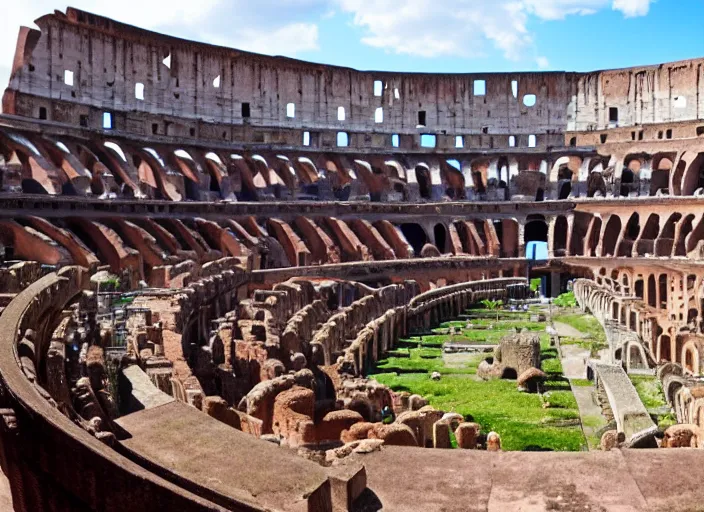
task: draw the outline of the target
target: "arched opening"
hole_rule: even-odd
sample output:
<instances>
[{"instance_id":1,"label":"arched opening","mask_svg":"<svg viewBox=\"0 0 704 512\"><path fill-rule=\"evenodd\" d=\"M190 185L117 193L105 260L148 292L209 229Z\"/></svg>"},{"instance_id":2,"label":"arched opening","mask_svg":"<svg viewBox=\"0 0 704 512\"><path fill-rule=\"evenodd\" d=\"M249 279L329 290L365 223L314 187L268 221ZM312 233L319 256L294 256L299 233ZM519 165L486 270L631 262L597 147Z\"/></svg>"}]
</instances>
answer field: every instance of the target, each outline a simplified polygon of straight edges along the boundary
<instances>
[{"instance_id":1,"label":"arched opening","mask_svg":"<svg viewBox=\"0 0 704 512\"><path fill-rule=\"evenodd\" d=\"M659 277L658 282L660 294L660 300L659 309L667 309L668 299L668 278L667 274L661 274Z\"/></svg>"},{"instance_id":2,"label":"arched opening","mask_svg":"<svg viewBox=\"0 0 704 512\"><path fill-rule=\"evenodd\" d=\"M558 199L567 199L572 191L572 186L573 172L569 169L568 164L563 164L558 171L558 180L559 188Z\"/></svg>"},{"instance_id":3,"label":"arched opening","mask_svg":"<svg viewBox=\"0 0 704 512\"><path fill-rule=\"evenodd\" d=\"M434 232L435 244L439 251L442 253L448 252L447 247L447 230L443 224L437 223L434 228Z\"/></svg>"},{"instance_id":4,"label":"arched opening","mask_svg":"<svg viewBox=\"0 0 704 512\"><path fill-rule=\"evenodd\" d=\"M617 241L621 231L622 226L620 218L618 215L611 215L607 223L602 240L603 242L601 256L614 256Z\"/></svg>"},{"instance_id":5,"label":"arched opening","mask_svg":"<svg viewBox=\"0 0 704 512\"><path fill-rule=\"evenodd\" d=\"M680 213L674 213L667 220L656 242L655 253L656 256L671 256L672 251L675 240L675 234L676 226L682 216Z\"/></svg>"},{"instance_id":6,"label":"arched opening","mask_svg":"<svg viewBox=\"0 0 704 512\"><path fill-rule=\"evenodd\" d=\"M428 241L426 233L420 225L415 223L403 223L400 227L402 233L408 242L412 247L416 255L420 255L423 247Z\"/></svg>"},{"instance_id":7,"label":"arched opening","mask_svg":"<svg viewBox=\"0 0 704 512\"><path fill-rule=\"evenodd\" d=\"M691 162L685 172L683 183L682 195L693 195L697 189L704 187L704 153L699 153Z\"/></svg>"},{"instance_id":8,"label":"arched opening","mask_svg":"<svg viewBox=\"0 0 704 512\"><path fill-rule=\"evenodd\" d=\"M485 160L473 161L471 167L472 178L475 194L485 194L486 192L488 173L489 161Z\"/></svg>"},{"instance_id":9,"label":"arched opening","mask_svg":"<svg viewBox=\"0 0 704 512\"><path fill-rule=\"evenodd\" d=\"M28 194L35 194L48 195L47 190L37 181L30 178L26 178L21 181L22 192Z\"/></svg>"},{"instance_id":10,"label":"arched opening","mask_svg":"<svg viewBox=\"0 0 704 512\"><path fill-rule=\"evenodd\" d=\"M543 260L548 258L548 249L547 245L548 239L548 229L547 224L542 216L529 216L528 221L525 226L524 235L524 240L526 255L527 259Z\"/></svg>"},{"instance_id":11,"label":"arched opening","mask_svg":"<svg viewBox=\"0 0 704 512\"><path fill-rule=\"evenodd\" d=\"M510 165L508 159L505 157L500 157L497 163L497 171L499 182L498 181L499 195L499 199L504 200L510 200L509 182L510 184Z\"/></svg>"},{"instance_id":12,"label":"arched opening","mask_svg":"<svg viewBox=\"0 0 704 512\"><path fill-rule=\"evenodd\" d=\"M605 181L601 172L596 171L592 171L589 175L587 181L587 196L591 198L592 197L606 197L606 185Z\"/></svg>"},{"instance_id":13,"label":"arched opening","mask_svg":"<svg viewBox=\"0 0 704 512\"><path fill-rule=\"evenodd\" d=\"M653 159L653 169L651 174L650 189L650 196L654 196L659 193L664 194L668 194L669 190L669 182L670 174L673 164L672 159L665 156L661 156Z\"/></svg>"},{"instance_id":14,"label":"arched opening","mask_svg":"<svg viewBox=\"0 0 704 512\"><path fill-rule=\"evenodd\" d=\"M558 199L562 200L564 199L568 199L570 194L572 190L571 182L564 182L560 187L558 198Z\"/></svg>"},{"instance_id":15,"label":"arched opening","mask_svg":"<svg viewBox=\"0 0 704 512\"><path fill-rule=\"evenodd\" d=\"M666 335L661 335L659 343L659 351L658 349L659 357L659 361L672 361L671 354L671 342L670 337Z\"/></svg>"},{"instance_id":16,"label":"arched opening","mask_svg":"<svg viewBox=\"0 0 704 512\"><path fill-rule=\"evenodd\" d=\"M659 232L659 216L656 214L651 214L648 219L643 229L637 244L636 251L639 256L651 255L655 253L655 241Z\"/></svg>"},{"instance_id":17,"label":"arched opening","mask_svg":"<svg viewBox=\"0 0 704 512\"><path fill-rule=\"evenodd\" d=\"M633 186L635 181L635 175L634 171L629 168L624 168L622 171L621 180L620 195L625 197L629 196L634 188Z\"/></svg>"},{"instance_id":18,"label":"arched opening","mask_svg":"<svg viewBox=\"0 0 704 512\"><path fill-rule=\"evenodd\" d=\"M645 368L645 362L642 357L641 351L639 346L633 343L629 348L629 368L640 369Z\"/></svg>"},{"instance_id":19,"label":"arched opening","mask_svg":"<svg viewBox=\"0 0 704 512\"><path fill-rule=\"evenodd\" d=\"M635 295L642 300L644 297L644 283L642 279L638 279L635 283Z\"/></svg>"},{"instance_id":20,"label":"arched opening","mask_svg":"<svg viewBox=\"0 0 704 512\"><path fill-rule=\"evenodd\" d=\"M694 372L694 357L693 350L689 347L685 349L684 365L687 370L691 372Z\"/></svg>"},{"instance_id":21,"label":"arched opening","mask_svg":"<svg viewBox=\"0 0 704 512\"><path fill-rule=\"evenodd\" d=\"M602 220L598 217L594 217L592 221L591 231L587 242L586 255L592 257L596 257L596 252L598 244L600 239L600 235L602 226Z\"/></svg>"},{"instance_id":22,"label":"arched opening","mask_svg":"<svg viewBox=\"0 0 704 512\"><path fill-rule=\"evenodd\" d=\"M656 282L654 274L648 277L648 305L652 307L657 307L657 299Z\"/></svg>"},{"instance_id":23,"label":"arched opening","mask_svg":"<svg viewBox=\"0 0 704 512\"><path fill-rule=\"evenodd\" d=\"M681 183L687 163L682 159L680 159L672 177L672 186L671 195L681 195Z\"/></svg>"},{"instance_id":24,"label":"arched opening","mask_svg":"<svg viewBox=\"0 0 704 512\"><path fill-rule=\"evenodd\" d=\"M554 256L559 257L566 255L568 229L568 223L566 217L561 215L557 217L554 228L554 237L553 252Z\"/></svg>"},{"instance_id":25,"label":"arched opening","mask_svg":"<svg viewBox=\"0 0 704 512\"><path fill-rule=\"evenodd\" d=\"M635 212L630 218L627 224L624 236L618 248L618 256L629 256L632 254L633 246L640 233L639 215Z\"/></svg>"},{"instance_id":26,"label":"arched opening","mask_svg":"<svg viewBox=\"0 0 704 512\"><path fill-rule=\"evenodd\" d=\"M419 189L419 194L421 198L426 199L431 199L432 195L432 183L430 173L426 167L422 166L416 166L416 177Z\"/></svg>"},{"instance_id":27,"label":"arched opening","mask_svg":"<svg viewBox=\"0 0 704 512\"><path fill-rule=\"evenodd\" d=\"M690 214L681 222L680 227L679 233L675 245L675 256L686 256L687 252L685 243L688 235L692 232L693 227L692 223L694 219L694 215Z\"/></svg>"},{"instance_id":28,"label":"arched opening","mask_svg":"<svg viewBox=\"0 0 704 512\"><path fill-rule=\"evenodd\" d=\"M516 369L508 367L506 367L505 369L504 367L501 377L503 379L512 380L516 380L518 377Z\"/></svg>"}]
</instances>

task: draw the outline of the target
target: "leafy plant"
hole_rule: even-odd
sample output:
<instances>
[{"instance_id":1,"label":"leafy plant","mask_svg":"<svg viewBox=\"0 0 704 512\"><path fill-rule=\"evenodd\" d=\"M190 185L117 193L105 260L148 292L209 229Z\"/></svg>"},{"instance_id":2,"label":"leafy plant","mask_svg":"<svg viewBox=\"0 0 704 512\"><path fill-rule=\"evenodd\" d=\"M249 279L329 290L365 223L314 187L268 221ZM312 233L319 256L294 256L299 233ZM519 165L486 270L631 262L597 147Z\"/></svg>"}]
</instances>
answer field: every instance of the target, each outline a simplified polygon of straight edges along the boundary
<instances>
[{"instance_id":1,"label":"leafy plant","mask_svg":"<svg viewBox=\"0 0 704 512\"><path fill-rule=\"evenodd\" d=\"M556 306L561 307L577 307L577 302L573 292L571 290L570 292L564 293L555 298L553 302Z\"/></svg>"},{"instance_id":2,"label":"leafy plant","mask_svg":"<svg viewBox=\"0 0 704 512\"><path fill-rule=\"evenodd\" d=\"M485 299L480 302L487 310L496 312L496 320L498 323L499 317L499 312L503 306L503 300L495 300Z\"/></svg>"}]
</instances>

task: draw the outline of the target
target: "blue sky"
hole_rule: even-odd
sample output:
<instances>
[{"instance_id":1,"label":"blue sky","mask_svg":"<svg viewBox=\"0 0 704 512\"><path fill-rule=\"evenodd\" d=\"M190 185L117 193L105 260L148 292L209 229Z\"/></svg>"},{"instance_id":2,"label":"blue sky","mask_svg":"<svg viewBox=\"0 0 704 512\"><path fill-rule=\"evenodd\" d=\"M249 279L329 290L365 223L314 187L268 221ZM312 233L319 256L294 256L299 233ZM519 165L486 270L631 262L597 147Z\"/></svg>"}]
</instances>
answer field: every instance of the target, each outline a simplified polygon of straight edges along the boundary
<instances>
[{"instance_id":1,"label":"blue sky","mask_svg":"<svg viewBox=\"0 0 704 512\"><path fill-rule=\"evenodd\" d=\"M168 9L160 0L73 0L70 5L145 28L181 37L253 51L369 70L432 72L482 72L557 70L584 71L658 63L704 56L704 0L256 0L170 0ZM66 7L53 0L26 0L22 2L7 2L0 18L0 89L7 83L19 25L33 26L32 21L43 14Z\"/></svg>"}]
</instances>

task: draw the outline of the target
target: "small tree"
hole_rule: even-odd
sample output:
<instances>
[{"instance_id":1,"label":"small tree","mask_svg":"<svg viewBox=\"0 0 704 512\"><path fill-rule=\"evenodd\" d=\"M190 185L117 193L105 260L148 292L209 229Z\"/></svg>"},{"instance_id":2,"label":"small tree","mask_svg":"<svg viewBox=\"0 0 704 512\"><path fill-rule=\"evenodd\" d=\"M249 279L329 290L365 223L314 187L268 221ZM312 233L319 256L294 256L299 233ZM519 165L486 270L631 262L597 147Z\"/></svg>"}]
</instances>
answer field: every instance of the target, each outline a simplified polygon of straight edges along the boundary
<instances>
[{"instance_id":1,"label":"small tree","mask_svg":"<svg viewBox=\"0 0 704 512\"><path fill-rule=\"evenodd\" d=\"M485 299L480 302L487 310L496 312L496 321L499 322L499 312L503 305L503 300L493 300Z\"/></svg>"}]
</instances>

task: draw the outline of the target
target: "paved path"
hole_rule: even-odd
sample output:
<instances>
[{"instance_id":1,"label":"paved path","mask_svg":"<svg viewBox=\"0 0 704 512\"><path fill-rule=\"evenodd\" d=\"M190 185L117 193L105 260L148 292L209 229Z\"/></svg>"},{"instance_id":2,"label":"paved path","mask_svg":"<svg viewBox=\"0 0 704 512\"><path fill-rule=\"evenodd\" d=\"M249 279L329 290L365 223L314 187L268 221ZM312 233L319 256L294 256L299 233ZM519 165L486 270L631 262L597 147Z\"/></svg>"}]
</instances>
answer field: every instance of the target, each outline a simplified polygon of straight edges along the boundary
<instances>
[{"instance_id":1,"label":"paved path","mask_svg":"<svg viewBox=\"0 0 704 512\"><path fill-rule=\"evenodd\" d=\"M563 375L569 379L586 379L586 362L589 358L590 354L590 350L576 345L561 345L560 348L561 361L563 369Z\"/></svg>"},{"instance_id":2,"label":"paved path","mask_svg":"<svg viewBox=\"0 0 704 512\"><path fill-rule=\"evenodd\" d=\"M564 337L568 337L581 339L587 337L586 335L577 329L567 324L560 322L555 321L553 324L558 333L559 336Z\"/></svg>"},{"instance_id":3,"label":"paved path","mask_svg":"<svg viewBox=\"0 0 704 512\"><path fill-rule=\"evenodd\" d=\"M586 379L586 363L590 356L590 350L578 345L560 345L559 350L564 376L570 380L571 388L579 409L582 428L590 450L599 449L599 441L597 432L606 425L606 421L599 406L596 402L595 395L595 386L577 386L572 383L572 379ZM588 338L585 334L572 326L559 322L553 322L559 336L580 339Z\"/></svg>"}]
</instances>

